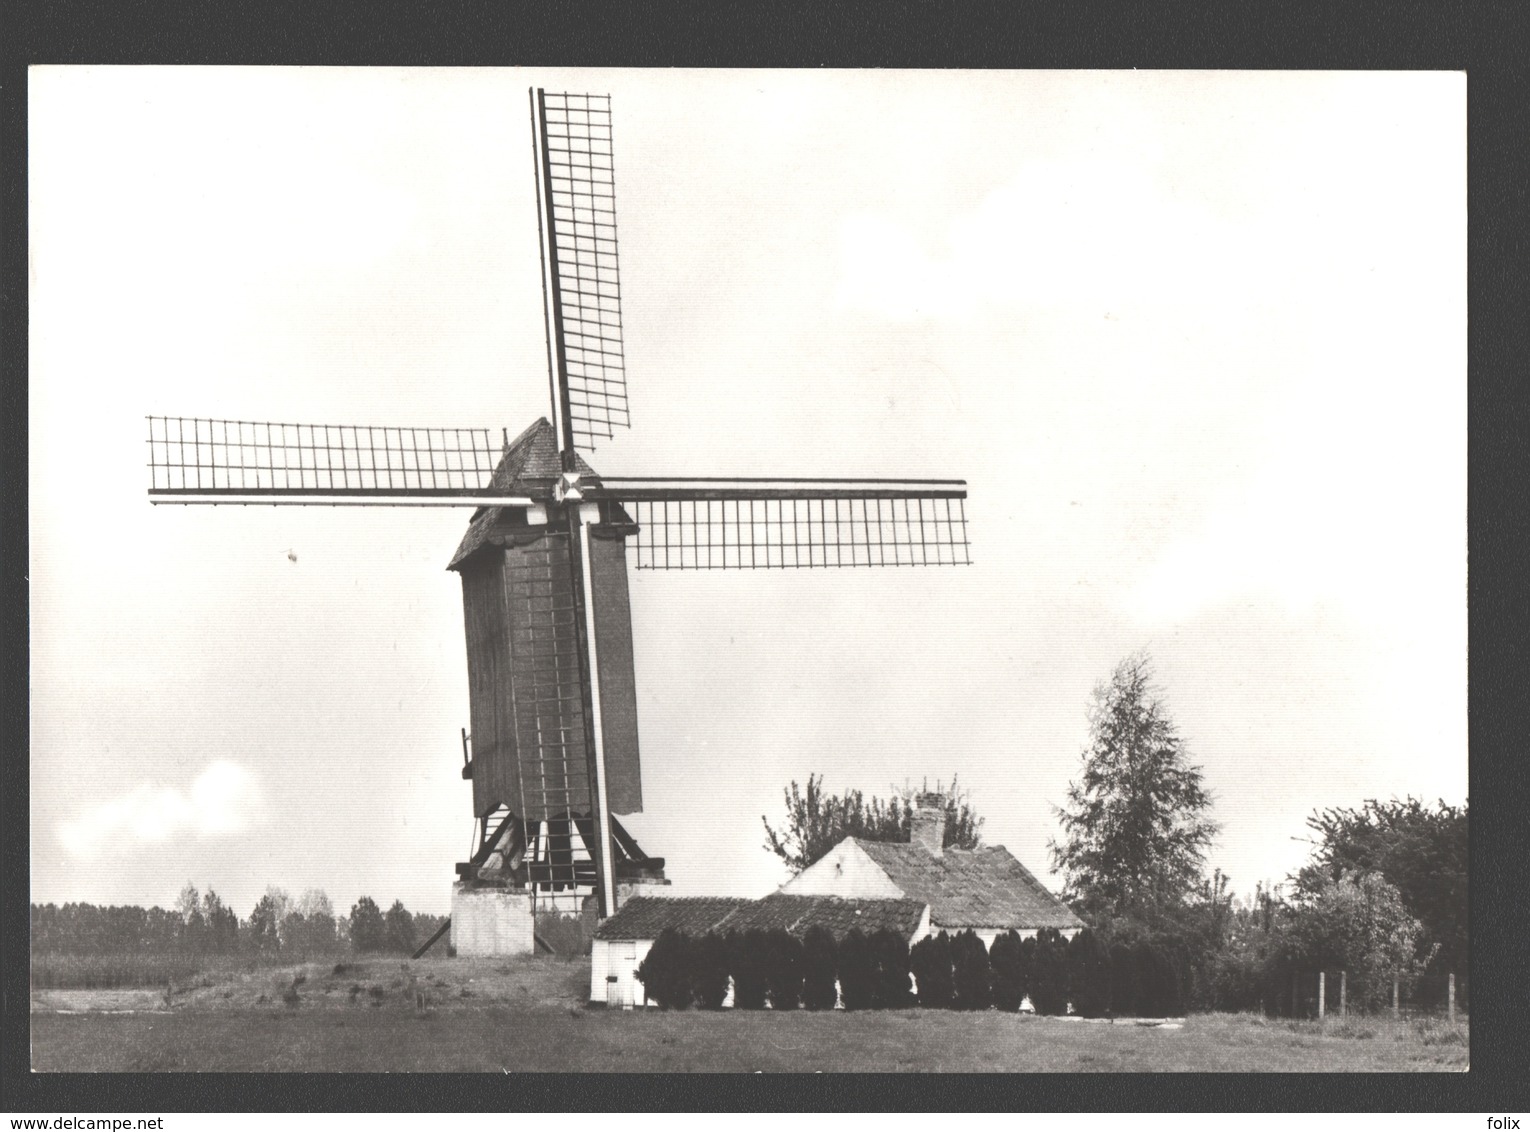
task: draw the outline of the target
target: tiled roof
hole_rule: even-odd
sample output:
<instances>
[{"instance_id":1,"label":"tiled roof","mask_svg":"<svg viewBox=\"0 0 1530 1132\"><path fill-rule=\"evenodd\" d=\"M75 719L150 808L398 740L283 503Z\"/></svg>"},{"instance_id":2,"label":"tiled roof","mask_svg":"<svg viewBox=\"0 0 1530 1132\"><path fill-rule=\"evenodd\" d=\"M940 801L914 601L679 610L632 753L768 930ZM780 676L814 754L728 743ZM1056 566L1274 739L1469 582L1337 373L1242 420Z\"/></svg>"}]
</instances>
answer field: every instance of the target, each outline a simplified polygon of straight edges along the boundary
<instances>
[{"instance_id":1,"label":"tiled roof","mask_svg":"<svg viewBox=\"0 0 1530 1132\"><path fill-rule=\"evenodd\" d=\"M490 489L510 495L526 495L535 499L552 501L553 486L562 471L555 433L546 418L540 418L511 442L490 481ZM491 507L475 510L462 541L454 554L448 567L453 570L486 545L503 546L514 540L518 532L523 538L527 533L524 524L512 524L513 509ZM597 475L576 452L576 466L581 475Z\"/></svg>"},{"instance_id":2,"label":"tiled roof","mask_svg":"<svg viewBox=\"0 0 1530 1132\"><path fill-rule=\"evenodd\" d=\"M883 929L893 930L907 939L917 929L924 913L925 902L908 899L856 899L831 896L799 895L777 893L740 907L722 923L721 931L735 931L784 929L794 935L801 936L814 926L823 926L838 939L857 927L866 934Z\"/></svg>"},{"instance_id":3,"label":"tiled roof","mask_svg":"<svg viewBox=\"0 0 1530 1132\"><path fill-rule=\"evenodd\" d=\"M718 932L782 929L800 937L813 926L823 926L839 939L856 927L867 933L887 928L909 938L918 927L926 907L922 901L905 899L852 899L829 896L801 896L776 893L756 901L723 897L678 898L634 896L596 930L595 939L655 939L666 927L698 936L712 930Z\"/></svg>"},{"instance_id":4,"label":"tiled roof","mask_svg":"<svg viewBox=\"0 0 1530 1132\"><path fill-rule=\"evenodd\" d=\"M1046 888L1002 845L969 850L947 849L938 857L916 844L875 842L857 838L856 843L908 897L930 905L932 924L939 927L1016 929L1081 928L1084 922Z\"/></svg>"},{"instance_id":5,"label":"tiled roof","mask_svg":"<svg viewBox=\"0 0 1530 1132\"><path fill-rule=\"evenodd\" d=\"M666 927L693 934L701 934L714 929L733 912L750 901L729 897L667 897L633 896L597 928L594 938L606 940L655 939Z\"/></svg>"}]
</instances>

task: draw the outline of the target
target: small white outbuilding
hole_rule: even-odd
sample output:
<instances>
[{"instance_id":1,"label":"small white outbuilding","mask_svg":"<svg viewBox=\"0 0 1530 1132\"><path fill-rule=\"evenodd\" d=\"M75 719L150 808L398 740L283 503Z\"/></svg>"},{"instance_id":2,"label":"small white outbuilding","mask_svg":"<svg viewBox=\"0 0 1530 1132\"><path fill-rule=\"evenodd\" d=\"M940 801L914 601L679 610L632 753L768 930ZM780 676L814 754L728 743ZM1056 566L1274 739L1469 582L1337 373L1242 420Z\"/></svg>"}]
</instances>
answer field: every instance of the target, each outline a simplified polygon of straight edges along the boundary
<instances>
[{"instance_id":1,"label":"small white outbuilding","mask_svg":"<svg viewBox=\"0 0 1530 1132\"><path fill-rule=\"evenodd\" d=\"M838 941L854 929L867 935L890 930L911 945L930 933L930 909L922 902L905 899L848 899L835 896L797 896L777 892L761 899L633 897L597 929L592 947L591 1001L618 1007L647 1005L643 985L635 973L662 930L673 929L692 936L778 929L802 939L811 928L823 927Z\"/></svg>"},{"instance_id":2,"label":"small white outbuilding","mask_svg":"<svg viewBox=\"0 0 1530 1132\"><path fill-rule=\"evenodd\" d=\"M646 1003L643 985L636 977L637 970L660 933L667 928L698 936L717 929L718 925L749 900L726 897L667 897L633 896L612 916L600 924L593 938L590 1001L614 1007L642 1006Z\"/></svg>"}]
</instances>

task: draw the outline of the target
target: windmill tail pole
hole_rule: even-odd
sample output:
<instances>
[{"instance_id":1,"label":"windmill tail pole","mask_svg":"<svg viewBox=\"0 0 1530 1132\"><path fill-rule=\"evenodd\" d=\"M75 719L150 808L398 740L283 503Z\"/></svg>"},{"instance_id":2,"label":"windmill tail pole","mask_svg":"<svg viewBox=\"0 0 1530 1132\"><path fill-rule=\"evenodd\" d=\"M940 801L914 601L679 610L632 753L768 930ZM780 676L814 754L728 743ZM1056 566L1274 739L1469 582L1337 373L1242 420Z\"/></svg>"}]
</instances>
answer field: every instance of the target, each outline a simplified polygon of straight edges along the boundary
<instances>
[{"instance_id":1,"label":"windmill tail pole","mask_svg":"<svg viewBox=\"0 0 1530 1132\"><path fill-rule=\"evenodd\" d=\"M429 951L431 947L447 933L451 925L451 920L449 916L431 937L413 953L412 959L420 959Z\"/></svg>"}]
</instances>

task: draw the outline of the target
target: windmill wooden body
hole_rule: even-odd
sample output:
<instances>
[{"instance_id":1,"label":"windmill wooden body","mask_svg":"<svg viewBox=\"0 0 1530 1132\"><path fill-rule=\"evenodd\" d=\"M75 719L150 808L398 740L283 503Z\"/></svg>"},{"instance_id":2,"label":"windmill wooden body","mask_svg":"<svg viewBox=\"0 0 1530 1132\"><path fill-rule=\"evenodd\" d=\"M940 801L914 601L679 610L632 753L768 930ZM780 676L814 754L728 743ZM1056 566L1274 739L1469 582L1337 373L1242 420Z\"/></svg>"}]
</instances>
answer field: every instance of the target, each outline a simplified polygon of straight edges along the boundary
<instances>
[{"instance_id":1,"label":"windmill wooden body","mask_svg":"<svg viewBox=\"0 0 1530 1132\"><path fill-rule=\"evenodd\" d=\"M590 895L602 917L614 911L623 883L662 880L664 861L648 857L620 824L619 815L641 811L642 798L628 569L733 569L965 564L969 561L961 480L603 478L580 455L628 423L608 97L551 93L531 91L532 141L538 193L551 413L512 440L479 429L307 425L150 416L150 499L156 503L461 506L475 509L450 567L461 576L469 669L471 750L464 734L464 776L472 780L477 849L459 868L459 890L519 893L531 913L541 906L573 908ZM492 942L478 950L521 949Z\"/></svg>"}]
</instances>

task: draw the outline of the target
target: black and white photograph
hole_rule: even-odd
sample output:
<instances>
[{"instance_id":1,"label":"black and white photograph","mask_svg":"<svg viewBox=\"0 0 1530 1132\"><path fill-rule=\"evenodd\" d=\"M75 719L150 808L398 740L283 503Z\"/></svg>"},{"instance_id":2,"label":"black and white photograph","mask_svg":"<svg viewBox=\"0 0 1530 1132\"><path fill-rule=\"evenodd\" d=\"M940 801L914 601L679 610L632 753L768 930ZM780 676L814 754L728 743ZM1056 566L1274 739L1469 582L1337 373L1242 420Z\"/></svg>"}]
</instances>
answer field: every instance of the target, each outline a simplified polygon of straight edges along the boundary
<instances>
[{"instance_id":1,"label":"black and white photograph","mask_svg":"<svg viewBox=\"0 0 1530 1132\"><path fill-rule=\"evenodd\" d=\"M1462 1073L1470 1067L1467 662L1467 84L1464 72L201 67L33 66L27 85L31 1069L58 1072Z\"/></svg>"}]
</instances>

